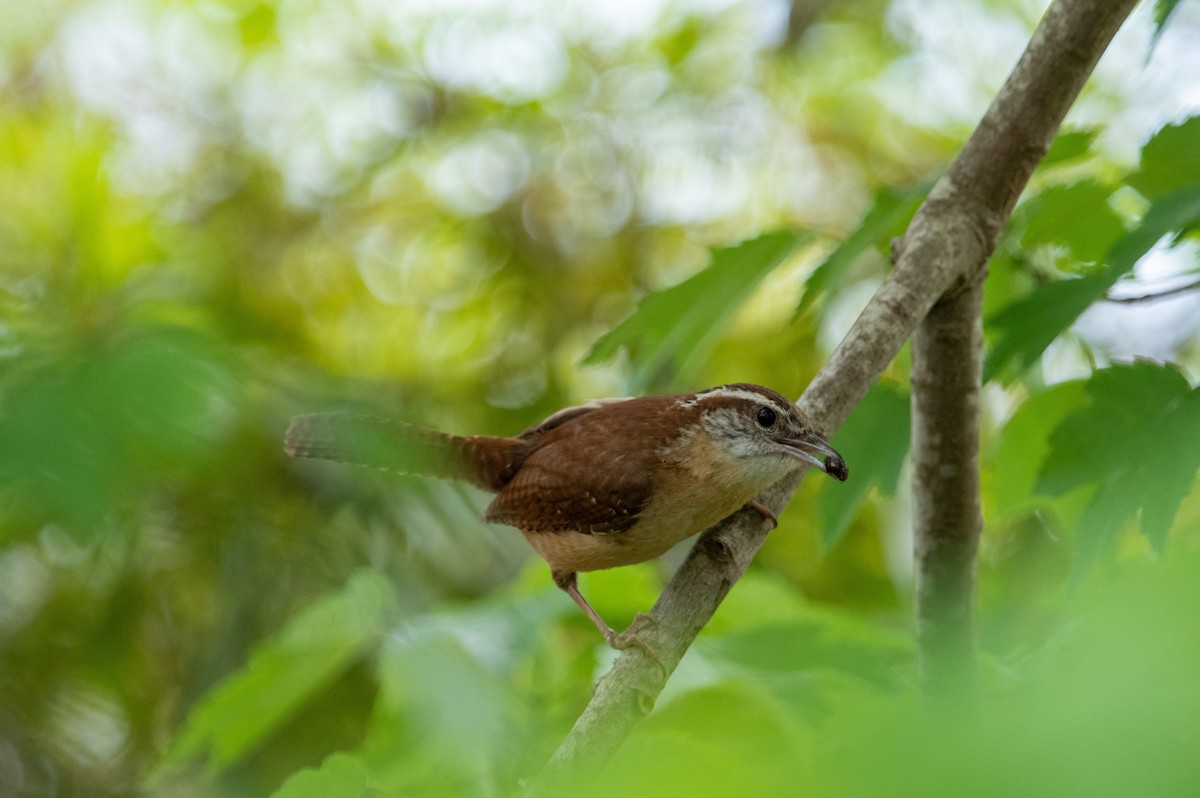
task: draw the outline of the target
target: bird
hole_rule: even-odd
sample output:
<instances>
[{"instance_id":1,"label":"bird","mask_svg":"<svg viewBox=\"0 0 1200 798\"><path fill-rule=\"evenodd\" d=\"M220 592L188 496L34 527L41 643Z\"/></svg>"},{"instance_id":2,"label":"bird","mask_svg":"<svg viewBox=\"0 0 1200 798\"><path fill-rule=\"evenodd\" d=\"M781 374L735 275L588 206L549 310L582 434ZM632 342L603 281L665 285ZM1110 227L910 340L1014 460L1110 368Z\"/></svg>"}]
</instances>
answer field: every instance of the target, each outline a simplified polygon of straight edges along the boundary
<instances>
[{"instance_id":1,"label":"bird","mask_svg":"<svg viewBox=\"0 0 1200 798\"><path fill-rule=\"evenodd\" d=\"M845 461L794 403L778 392L754 383L734 383L685 394L602 399L563 409L514 436L469 436L449 434L400 421L340 412L309 413L294 417L284 435L284 451L291 457L315 458L466 482L496 495L485 511L484 521L516 527L549 566L554 583L574 600L613 648L623 649L636 642L633 627L617 634L588 603L578 588L576 574L634 564L656 558L681 542L748 506L776 525L775 515L755 498L765 489L802 466L814 467L841 482L849 477Z\"/></svg>"}]
</instances>

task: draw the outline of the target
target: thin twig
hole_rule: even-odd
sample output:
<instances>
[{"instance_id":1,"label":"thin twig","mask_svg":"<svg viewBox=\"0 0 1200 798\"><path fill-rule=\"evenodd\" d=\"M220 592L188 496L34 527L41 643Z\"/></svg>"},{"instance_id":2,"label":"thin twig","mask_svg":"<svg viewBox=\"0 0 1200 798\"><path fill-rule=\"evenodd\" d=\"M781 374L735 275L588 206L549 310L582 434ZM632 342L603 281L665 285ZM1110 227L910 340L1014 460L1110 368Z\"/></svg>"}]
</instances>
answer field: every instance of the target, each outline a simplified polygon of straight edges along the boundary
<instances>
[{"instance_id":1,"label":"thin twig","mask_svg":"<svg viewBox=\"0 0 1200 798\"><path fill-rule=\"evenodd\" d=\"M1155 301L1179 295L1191 291L1200 290L1200 279L1193 282L1156 292L1150 292L1140 295L1125 297L1119 297L1107 295L1103 298L1105 302L1124 304L1130 304Z\"/></svg>"}]
</instances>

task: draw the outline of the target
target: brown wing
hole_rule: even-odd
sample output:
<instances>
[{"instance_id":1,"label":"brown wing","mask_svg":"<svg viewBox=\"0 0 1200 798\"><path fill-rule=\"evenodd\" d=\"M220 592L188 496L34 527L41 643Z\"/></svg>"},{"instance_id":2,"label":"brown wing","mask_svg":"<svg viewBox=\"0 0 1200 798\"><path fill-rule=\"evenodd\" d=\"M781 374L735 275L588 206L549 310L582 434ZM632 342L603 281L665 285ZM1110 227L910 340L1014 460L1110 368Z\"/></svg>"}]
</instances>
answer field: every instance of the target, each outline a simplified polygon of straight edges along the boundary
<instances>
[{"instance_id":1,"label":"brown wing","mask_svg":"<svg viewBox=\"0 0 1200 798\"><path fill-rule=\"evenodd\" d=\"M552 417L544 427L513 479L501 489L486 513L486 520L511 525L528 532L578 531L588 534L611 534L630 528L647 503L653 489L653 465L657 457L657 440L646 446L647 438L657 438L656 434L636 436L640 446L631 446L628 413L613 413L619 404L598 406L560 421ZM653 404L646 399L626 400L653 414L666 399L655 397ZM651 421L651 429L658 427Z\"/></svg>"},{"instance_id":2,"label":"brown wing","mask_svg":"<svg viewBox=\"0 0 1200 798\"><path fill-rule=\"evenodd\" d=\"M592 400L582 405L565 408L556 412L537 424L528 428L515 437L525 440L531 440L595 410L629 401L629 397L621 397L617 398L607 398Z\"/></svg>"},{"instance_id":3,"label":"brown wing","mask_svg":"<svg viewBox=\"0 0 1200 798\"><path fill-rule=\"evenodd\" d=\"M525 460L516 476L502 489L487 510L486 520L510 525L529 532L551 532L572 530L589 534L605 534L619 532L631 526L648 501L653 485L649 470L635 467L625 468L619 463L602 466L589 457L587 462L578 462L569 470L571 456L562 445L550 444L536 451Z\"/></svg>"}]
</instances>

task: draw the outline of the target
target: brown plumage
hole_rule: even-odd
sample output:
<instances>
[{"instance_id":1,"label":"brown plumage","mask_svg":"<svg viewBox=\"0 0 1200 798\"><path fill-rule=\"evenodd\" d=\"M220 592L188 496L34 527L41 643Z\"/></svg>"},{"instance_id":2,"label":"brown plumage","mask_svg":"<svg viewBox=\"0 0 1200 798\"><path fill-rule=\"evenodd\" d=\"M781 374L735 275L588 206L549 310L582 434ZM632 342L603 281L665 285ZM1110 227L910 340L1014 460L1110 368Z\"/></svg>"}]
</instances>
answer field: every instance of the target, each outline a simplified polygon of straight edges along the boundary
<instances>
[{"instance_id":1,"label":"brown plumage","mask_svg":"<svg viewBox=\"0 0 1200 798\"><path fill-rule=\"evenodd\" d=\"M713 525L749 503L774 520L754 499L761 491L803 463L820 468L841 481L847 477L844 461L816 432L795 405L775 391L751 384L734 384L690 394L599 401L563 410L514 437L456 436L383 419L343 414L309 414L294 419L285 436L285 451L292 456L315 457L465 481L497 494L485 514L486 521L516 526L550 566L556 583L572 596L612 644L621 648L629 642L606 625L577 591L575 573L614 567L654 559L682 540Z\"/></svg>"}]
</instances>

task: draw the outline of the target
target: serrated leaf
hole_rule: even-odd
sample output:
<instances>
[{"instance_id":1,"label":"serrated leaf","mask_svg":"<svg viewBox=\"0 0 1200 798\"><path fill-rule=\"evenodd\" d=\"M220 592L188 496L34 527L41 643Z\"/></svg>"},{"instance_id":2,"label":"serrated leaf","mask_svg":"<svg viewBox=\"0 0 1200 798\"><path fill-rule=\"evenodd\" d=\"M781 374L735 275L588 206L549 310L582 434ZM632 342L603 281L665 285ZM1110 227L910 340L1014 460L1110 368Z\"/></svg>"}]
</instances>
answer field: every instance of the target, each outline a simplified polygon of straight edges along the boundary
<instances>
[{"instance_id":1,"label":"serrated leaf","mask_svg":"<svg viewBox=\"0 0 1200 798\"><path fill-rule=\"evenodd\" d=\"M1122 486L1115 474L1105 478L1078 520L1070 572L1070 583L1076 586L1098 565L1110 557L1116 548L1120 533L1123 527L1138 510L1137 498Z\"/></svg>"},{"instance_id":2,"label":"serrated leaf","mask_svg":"<svg viewBox=\"0 0 1200 798\"><path fill-rule=\"evenodd\" d=\"M1040 166L1046 167L1072 160L1088 153L1099 132L1099 129L1082 129L1062 132L1057 135L1042 160Z\"/></svg>"},{"instance_id":3,"label":"serrated leaf","mask_svg":"<svg viewBox=\"0 0 1200 798\"><path fill-rule=\"evenodd\" d=\"M327 757L317 769L307 768L291 775L270 798L360 798L374 792L367 789L370 774L364 762L358 758L344 753L338 753Z\"/></svg>"},{"instance_id":4,"label":"serrated leaf","mask_svg":"<svg viewBox=\"0 0 1200 798\"><path fill-rule=\"evenodd\" d=\"M733 246L713 249L711 264L696 275L670 288L649 295L639 302L633 314L600 338L583 359L584 364L595 364L611 358L623 348L628 350L634 365L639 389L671 381L674 374L691 372L709 354L723 326L764 277L786 259L808 234L792 230L779 230Z\"/></svg>"},{"instance_id":5,"label":"serrated leaf","mask_svg":"<svg viewBox=\"0 0 1200 798\"><path fill-rule=\"evenodd\" d=\"M1101 261L1124 232L1123 221L1108 203L1113 188L1088 179L1071 185L1050 187L1022 205L1015 224L1022 228L1020 242L1026 249L1047 245L1057 245L1068 250L1073 260L1083 263L1095 263Z\"/></svg>"},{"instance_id":6,"label":"serrated leaf","mask_svg":"<svg viewBox=\"0 0 1200 798\"><path fill-rule=\"evenodd\" d=\"M1105 295L1114 280L1106 273L1081 278L1065 280L1044 285L1004 308L987 321L987 326L993 340L986 356L983 379L987 382L999 376L1002 372L1019 373L1024 371L1040 358L1048 345L1064 331L1092 304Z\"/></svg>"},{"instance_id":7,"label":"serrated leaf","mask_svg":"<svg viewBox=\"0 0 1200 798\"><path fill-rule=\"evenodd\" d=\"M819 541L826 551L835 545L865 500L871 487L877 486L886 493L894 494L910 443L910 406L907 394L881 383L874 386L854 409L840 429L832 442L845 459L850 469L850 478L845 484L824 484L817 505L820 520Z\"/></svg>"},{"instance_id":8,"label":"serrated leaf","mask_svg":"<svg viewBox=\"0 0 1200 798\"><path fill-rule=\"evenodd\" d=\"M805 289L795 315L800 316L843 278L850 265L868 248L887 246L892 237L904 229L931 188L932 183L926 183L906 189L882 188L875 193L872 205L860 224L811 274L805 284Z\"/></svg>"},{"instance_id":9,"label":"serrated leaf","mask_svg":"<svg viewBox=\"0 0 1200 798\"><path fill-rule=\"evenodd\" d=\"M1152 545L1160 552L1164 550L1170 530L1183 499L1190 493L1200 466L1200 390L1194 389L1169 410L1157 425L1157 437L1146 442L1147 461L1144 465L1144 482L1146 490L1141 497L1141 529Z\"/></svg>"},{"instance_id":10,"label":"serrated leaf","mask_svg":"<svg viewBox=\"0 0 1200 798\"><path fill-rule=\"evenodd\" d=\"M1196 226L1200 221L1200 182L1174 192L1158 199L1148 208L1138 225L1115 243L1106 260L1115 279L1131 271L1142 256L1167 235L1181 232Z\"/></svg>"},{"instance_id":11,"label":"serrated leaf","mask_svg":"<svg viewBox=\"0 0 1200 798\"><path fill-rule=\"evenodd\" d=\"M1079 279L1070 279L1043 285L999 311L987 321L991 344L984 367L984 380L989 381L1003 373L1020 373L1037 361L1050 343L1065 330L1092 304L1102 298L1118 279L1133 269L1139 259L1167 235L1189 229L1200 222L1200 184L1179 190L1154 202L1136 227L1116 240L1105 259L1106 267L1101 271Z\"/></svg>"},{"instance_id":12,"label":"serrated leaf","mask_svg":"<svg viewBox=\"0 0 1200 798\"><path fill-rule=\"evenodd\" d=\"M1127 181L1144 196L1152 200L1158 199L1185 187L1200 183L1200 116L1194 116L1179 124L1163 126L1144 146L1141 152L1139 170Z\"/></svg>"},{"instance_id":13,"label":"serrated leaf","mask_svg":"<svg viewBox=\"0 0 1200 798\"><path fill-rule=\"evenodd\" d=\"M1130 364L1121 364L1097 371L1083 386L1089 402L1085 408L1066 417L1050 436L1051 450L1043 465L1035 487L1039 492L1058 495L1085 484L1103 482L1113 471L1126 467L1144 448L1147 431L1166 406L1189 392L1189 386L1186 379L1173 367L1140 361Z\"/></svg>"},{"instance_id":14,"label":"serrated leaf","mask_svg":"<svg viewBox=\"0 0 1200 798\"><path fill-rule=\"evenodd\" d=\"M393 589L387 579L375 571L363 570L352 576L342 591L320 598L289 622L278 634L258 646L246 666L217 684L192 710L184 728L165 755L160 767L169 767L206 754L214 767L221 770L240 760L280 727L303 703L321 691L353 663L378 644L381 621L392 602Z\"/></svg>"},{"instance_id":15,"label":"serrated leaf","mask_svg":"<svg viewBox=\"0 0 1200 798\"><path fill-rule=\"evenodd\" d=\"M1050 449L1037 480L1037 490L1056 496L1084 485L1097 485L1096 493L1080 519L1076 545L1084 561L1091 565L1111 550L1119 529L1140 511L1141 532L1161 552L1179 505L1191 489L1200 466L1200 393L1192 389L1183 375L1172 366L1139 361L1098 371L1085 384L1089 405L1065 418L1050 435Z\"/></svg>"},{"instance_id":16,"label":"serrated leaf","mask_svg":"<svg viewBox=\"0 0 1200 798\"><path fill-rule=\"evenodd\" d=\"M1050 450L1049 435L1070 413L1086 403L1086 393L1083 380L1056 385L1026 400L1006 424L1001 432L993 463L995 478L995 493L997 510L1000 515L1028 509L1035 496L1035 486L1042 464Z\"/></svg>"}]
</instances>

